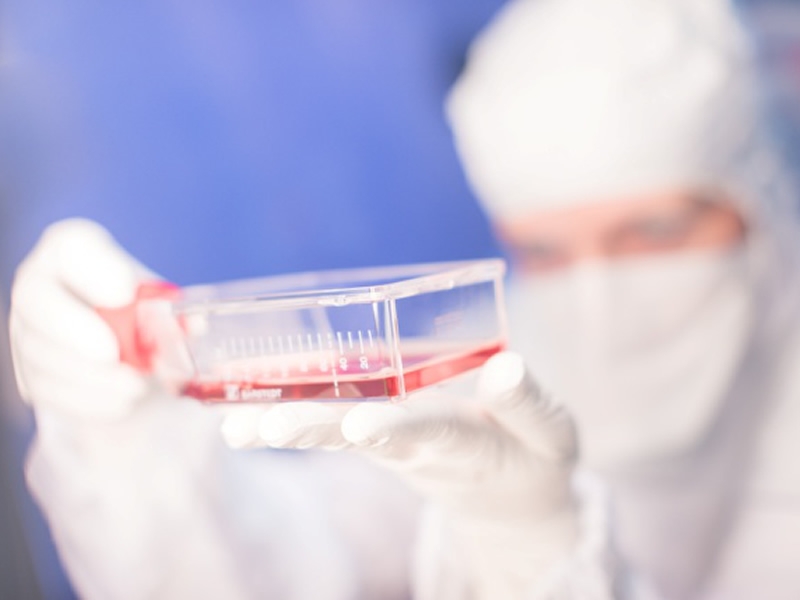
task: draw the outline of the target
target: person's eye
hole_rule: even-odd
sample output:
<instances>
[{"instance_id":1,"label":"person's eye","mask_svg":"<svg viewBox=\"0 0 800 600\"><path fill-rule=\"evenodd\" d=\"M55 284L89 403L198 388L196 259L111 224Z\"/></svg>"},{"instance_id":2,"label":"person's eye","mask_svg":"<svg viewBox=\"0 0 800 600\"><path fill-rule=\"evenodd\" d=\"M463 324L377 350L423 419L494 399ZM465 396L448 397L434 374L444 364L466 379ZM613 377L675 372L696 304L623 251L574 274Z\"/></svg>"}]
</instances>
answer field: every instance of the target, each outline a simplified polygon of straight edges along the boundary
<instances>
[{"instance_id":1,"label":"person's eye","mask_svg":"<svg viewBox=\"0 0 800 600\"><path fill-rule=\"evenodd\" d=\"M515 265L522 270L528 272L535 272L544 271L564 266L568 261L568 253L558 246L554 244L542 243L527 243L523 245L515 244L510 247L510 252Z\"/></svg>"},{"instance_id":2,"label":"person's eye","mask_svg":"<svg viewBox=\"0 0 800 600\"><path fill-rule=\"evenodd\" d=\"M695 213L666 217L655 217L643 218L629 224L614 235L611 239L615 253L633 253L658 251L680 247L691 235L696 221Z\"/></svg>"},{"instance_id":3,"label":"person's eye","mask_svg":"<svg viewBox=\"0 0 800 600\"><path fill-rule=\"evenodd\" d=\"M639 222L631 228L630 233L648 239L658 242L675 240L685 235L689 228L689 220L685 218L674 218L670 219L651 219Z\"/></svg>"}]
</instances>

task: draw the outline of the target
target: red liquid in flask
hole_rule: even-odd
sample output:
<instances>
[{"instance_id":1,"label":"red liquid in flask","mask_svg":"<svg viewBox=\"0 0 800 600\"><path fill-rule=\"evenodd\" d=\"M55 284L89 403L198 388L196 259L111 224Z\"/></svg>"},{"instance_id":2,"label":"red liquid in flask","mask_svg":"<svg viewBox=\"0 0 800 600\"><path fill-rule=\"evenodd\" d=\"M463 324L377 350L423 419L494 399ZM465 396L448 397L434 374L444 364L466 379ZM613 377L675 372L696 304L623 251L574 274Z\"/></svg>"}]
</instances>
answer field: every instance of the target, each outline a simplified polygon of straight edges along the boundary
<instances>
[{"instance_id":1,"label":"red liquid in flask","mask_svg":"<svg viewBox=\"0 0 800 600\"><path fill-rule=\"evenodd\" d=\"M324 399L335 400L365 398L394 397L401 395L403 381L407 393L436 384L483 365L490 357L505 349L505 343L497 342L464 352L447 354L411 354L403 356L404 373L401 377L395 369L385 368L373 373L353 375L333 371L326 376L293 377L276 379L252 377L245 379L207 380L192 380L182 387L181 394L207 402L215 403L232 402L273 402Z\"/></svg>"}]
</instances>

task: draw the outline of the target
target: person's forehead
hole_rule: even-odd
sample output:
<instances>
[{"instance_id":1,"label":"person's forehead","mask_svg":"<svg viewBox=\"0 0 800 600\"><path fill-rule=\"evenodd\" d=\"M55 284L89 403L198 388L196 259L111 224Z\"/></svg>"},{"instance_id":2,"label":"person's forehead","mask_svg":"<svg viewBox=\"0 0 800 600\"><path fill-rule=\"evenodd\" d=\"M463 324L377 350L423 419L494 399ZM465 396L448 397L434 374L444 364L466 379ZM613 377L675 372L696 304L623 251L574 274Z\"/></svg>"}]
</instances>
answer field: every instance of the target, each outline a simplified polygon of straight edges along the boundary
<instances>
[{"instance_id":1,"label":"person's forehead","mask_svg":"<svg viewBox=\"0 0 800 600\"><path fill-rule=\"evenodd\" d=\"M707 199L713 195L684 189L637 193L619 197L601 198L562 207L553 207L534 209L522 215L511 217L499 217L494 220L496 228L503 234L511 238L540 233L550 233L567 232L578 233L609 228L633 218L657 215L667 215L691 208L703 198Z\"/></svg>"}]
</instances>

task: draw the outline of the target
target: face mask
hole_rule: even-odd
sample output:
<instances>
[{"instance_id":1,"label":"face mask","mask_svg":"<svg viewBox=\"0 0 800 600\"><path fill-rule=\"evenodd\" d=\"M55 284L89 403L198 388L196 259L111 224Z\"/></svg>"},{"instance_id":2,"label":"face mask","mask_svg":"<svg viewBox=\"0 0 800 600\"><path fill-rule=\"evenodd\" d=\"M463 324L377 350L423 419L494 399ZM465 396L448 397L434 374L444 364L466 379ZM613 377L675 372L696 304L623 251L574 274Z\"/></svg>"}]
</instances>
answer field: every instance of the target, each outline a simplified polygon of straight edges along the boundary
<instances>
[{"instance_id":1,"label":"face mask","mask_svg":"<svg viewBox=\"0 0 800 600\"><path fill-rule=\"evenodd\" d=\"M607 468L684 452L702 439L720 411L753 329L753 293L743 249L605 262L589 262L552 275L530 277L512 284L509 293L509 315L512 334L511 346L524 354L534 375L572 409L580 430L584 461L592 467Z\"/></svg>"}]
</instances>

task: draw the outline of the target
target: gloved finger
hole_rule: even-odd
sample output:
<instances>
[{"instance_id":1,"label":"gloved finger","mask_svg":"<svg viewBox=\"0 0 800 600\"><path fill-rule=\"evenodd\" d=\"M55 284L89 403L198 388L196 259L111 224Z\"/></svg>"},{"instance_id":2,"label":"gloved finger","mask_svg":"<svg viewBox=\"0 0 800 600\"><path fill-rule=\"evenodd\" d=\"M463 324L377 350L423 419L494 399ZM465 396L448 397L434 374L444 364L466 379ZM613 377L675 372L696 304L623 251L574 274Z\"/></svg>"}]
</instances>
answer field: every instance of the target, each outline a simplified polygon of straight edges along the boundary
<instances>
[{"instance_id":1,"label":"gloved finger","mask_svg":"<svg viewBox=\"0 0 800 600\"><path fill-rule=\"evenodd\" d=\"M27 336L34 333L51 340L53 344L71 351L90 360L101 361L109 363L118 361L119 353L118 341L111 330L92 309L75 298L70 292L53 280L33 275L18 280L14 286L11 317L14 333L11 342L16 347L24 346Z\"/></svg>"},{"instance_id":2,"label":"gloved finger","mask_svg":"<svg viewBox=\"0 0 800 600\"><path fill-rule=\"evenodd\" d=\"M345 438L356 446L367 449L374 455L384 459L411 460L425 454L429 459L470 462L477 456L483 456L489 460L499 452L506 441L493 423L482 418L480 414L470 409L463 398L446 398L419 395L401 404L367 404L359 405L347 414L342 424L342 431Z\"/></svg>"},{"instance_id":3,"label":"gloved finger","mask_svg":"<svg viewBox=\"0 0 800 600\"><path fill-rule=\"evenodd\" d=\"M20 337L15 345L19 364L27 371L35 371L35 375L26 376L27 380L33 376L40 378L58 377L62 382L73 382L78 385L96 384L103 389L113 389L116 383L116 378L121 378L120 386L127 389L136 384L137 389L146 389L148 385L147 380L137 371L127 365L115 362L99 361L86 358L77 354L71 349L52 343L50 339L36 331L25 330L23 325Z\"/></svg>"},{"instance_id":4,"label":"gloved finger","mask_svg":"<svg viewBox=\"0 0 800 600\"><path fill-rule=\"evenodd\" d=\"M141 280L154 278L152 273L135 260L118 245L110 234L98 224L84 219L70 219L51 225L43 234L30 256L20 268L22 273L29 270L54 278L84 303L97 307L118 307L132 302L138 284Z\"/></svg>"},{"instance_id":5,"label":"gloved finger","mask_svg":"<svg viewBox=\"0 0 800 600\"><path fill-rule=\"evenodd\" d=\"M341 429L342 419L351 409L351 405L335 403L295 402L277 405L263 415L259 427L259 435L267 446L279 448L295 448L299 449L316 448L333 450L348 447L350 443L343 437Z\"/></svg>"},{"instance_id":6,"label":"gloved finger","mask_svg":"<svg viewBox=\"0 0 800 600\"><path fill-rule=\"evenodd\" d=\"M262 417L272 407L261 405L238 405L231 407L224 407L220 431L225 442L230 448L239 449L261 447L268 445L259 437L259 427Z\"/></svg>"},{"instance_id":7,"label":"gloved finger","mask_svg":"<svg viewBox=\"0 0 800 600\"><path fill-rule=\"evenodd\" d=\"M575 460L577 452L577 439L573 421L567 410L542 391L527 371L524 361L520 355L512 352L503 352L491 358L482 368L478 383L478 391L488 415L507 431L539 455L550 460Z\"/></svg>"},{"instance_id":8,"label":"gloved finger","mask_svg":"<svg viewBox=\"0 0 800 600\"><path fill-rule=\"evenodd\" d=\"M121 418L131 413L139 400L149 394L149 382L125 365L105 365L93 372L91 376L82 381L43 370L36 364L23 364L22 369L28 392L36 409L54 410L63 414L84 419L113 420Z\"/></svg>"}]
</instances>

